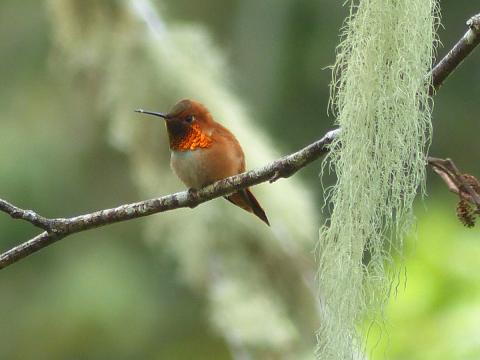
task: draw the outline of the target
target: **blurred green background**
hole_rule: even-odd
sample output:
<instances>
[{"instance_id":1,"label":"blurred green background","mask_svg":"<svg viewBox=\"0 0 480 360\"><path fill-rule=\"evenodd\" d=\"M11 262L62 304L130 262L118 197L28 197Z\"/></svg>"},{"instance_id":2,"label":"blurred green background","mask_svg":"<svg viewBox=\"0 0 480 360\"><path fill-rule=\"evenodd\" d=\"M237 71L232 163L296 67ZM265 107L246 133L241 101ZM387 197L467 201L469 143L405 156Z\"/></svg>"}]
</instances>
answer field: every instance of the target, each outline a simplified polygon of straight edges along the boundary
<instances>
[{"instance_id":1,"label":"blurred green background","mask_svg":"<svg viewBox=\"0 0 480 360\"><path fill-rule=\"evenodd\" d=\"M163 112L178 98L197 95L215 112L230 120L243 145L249 138L247 160L251 168L307 144L331 129L334 118L327 116L329 69L346 9L334 0L206 0L120 1L80 0L34 1L1 0L0 5L0 197L50 217L69 216L179 190L184 187L170 175L163 126L142 121L131 110L144 106ZM124 223L72 236L0 272L0 359L296 359L313 357L314 331L318 323L315 305L313 250L321 220L322 188L318 177L320 161L289 179L256 188L273 223L272 235L247 215L218 200L197 208ZM480 229L465 229L455 218L456 199L429 170L427 183L428 197L417 204L417 235L406 240L407 281L387 308L387 330L377 345L371 340L374 358L387 354L390 359L478 359L480 355ZM435 97L433 156L453 158L462 170L480 176L478 135L479 131L480 55L478 50L463 63ZM437 51L441 57L465 31L465 20L480 10L479 4L468 0L442 0L442 27L439 31L443 46ZM1 249L6 249L34 235L38 230L4 215L0 217Z\"/></svg>"}]
</instances>

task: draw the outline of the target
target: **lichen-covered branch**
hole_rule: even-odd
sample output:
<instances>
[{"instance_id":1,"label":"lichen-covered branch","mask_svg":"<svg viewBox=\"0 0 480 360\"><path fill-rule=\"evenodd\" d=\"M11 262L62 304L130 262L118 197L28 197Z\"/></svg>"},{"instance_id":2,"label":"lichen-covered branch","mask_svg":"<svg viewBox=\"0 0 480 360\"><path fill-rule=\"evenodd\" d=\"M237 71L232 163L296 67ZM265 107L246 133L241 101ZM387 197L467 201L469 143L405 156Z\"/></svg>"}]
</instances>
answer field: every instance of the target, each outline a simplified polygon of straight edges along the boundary
<instances>
[{"instance_id":1,"label":"lichen-covered branch","mask_svg":"<svg viewBox=\"0 0 480 360\"><path fill-rule=\"evenodd\" d=\"M31 223L33 225L47 231L51 231L50 220L44 217L39 215L31 210L25 210L18 207L0 198L0 210L8 214L15 219L21 219Z\"/></svg>"},{"instance_id":2,"label":"lichen-covered branch","mask_svg":"<svg viewBox=\"0 0 480 360\"><path fill-rule=\"evenodd\" d=\"M229 194L241 189L268 181L272 182L284 177L289 177L328 151L328 146L340 130L336 129L329 132L321 139L294 153L279 159L259 169L249 171L217 182L197 191L185 191L161 197L124 205L70 218L61 218L49 219L41 216L30 210L23 210L3 200L0 200L0 210L6 212L12 217L25 220L46 231L30 240L15 247L0 255L0 269L5 267L71 234L106 225L146 216L157 213L184 207L194 207L209 200Z\"/></svg>"},{"instance_id":3,"label":"lichen-covered branch","mask_svg":"<svg viewBox=\"0 0 480 360\"><path fill-rule=\"evenodd\" d=\"M288 177L329 151L328 146L341 130L337 129L329 132L319 140L292 154L272 162L264 167L231 177L217 182L197 191L185 191L157 198L120 206L70 218L60 218L50 219L42 216L31 210L24 210L0 198L0 211L7 213L13 218L27 221L45 231L33 238L5 252L0 255L0 269L4 268L37 251L69 235L94 228L183 207L194 207L209 200L226 195L240 189L259 184L268 181L272 182L284 177ZM477 14L467 22L469 29L466 33L449 52L432 70L432 82L434 89L438 89L444 81L472 51L480 41L480 14Z\"/></svg>"}]
</instances>

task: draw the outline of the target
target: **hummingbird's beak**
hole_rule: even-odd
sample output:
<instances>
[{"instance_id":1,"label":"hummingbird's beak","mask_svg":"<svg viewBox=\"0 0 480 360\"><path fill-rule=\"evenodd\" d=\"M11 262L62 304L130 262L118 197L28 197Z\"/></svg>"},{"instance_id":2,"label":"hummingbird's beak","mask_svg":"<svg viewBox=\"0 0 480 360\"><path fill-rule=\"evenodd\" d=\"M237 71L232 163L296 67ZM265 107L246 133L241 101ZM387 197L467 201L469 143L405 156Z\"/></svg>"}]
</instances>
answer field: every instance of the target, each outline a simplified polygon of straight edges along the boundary
<instances>
[{"instance_id":1,"label":"hummingbird's beak","mask_svg":"<svg viewBox=\"0 0 480 360\"><path fill-rule=\"evenodd\" d=\"M157 112L148 111L141 109L137 109L134 111L140 113L145 114L152 115L160 117L164 119L168 119L168 116L165 114Z\"/></svg>"}]
</instances>

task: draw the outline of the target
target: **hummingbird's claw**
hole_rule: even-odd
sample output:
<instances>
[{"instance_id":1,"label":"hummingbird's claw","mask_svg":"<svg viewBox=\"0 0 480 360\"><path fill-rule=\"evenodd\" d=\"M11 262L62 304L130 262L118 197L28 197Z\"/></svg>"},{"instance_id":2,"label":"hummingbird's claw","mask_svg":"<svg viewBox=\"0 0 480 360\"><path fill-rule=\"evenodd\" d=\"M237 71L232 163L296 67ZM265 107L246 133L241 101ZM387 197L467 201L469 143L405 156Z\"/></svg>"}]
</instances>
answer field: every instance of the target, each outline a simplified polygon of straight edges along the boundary
<instances>
[{"instance_id":1,"label":"hummingbird's claw","mask_svg":"<svg viewBox=\"0 0 480 360\"><path fill-rule=\"evenodd\" d=\"M190 188L187 190L188 194L188 199L194 202L192 203L194 204L190 205L188 206L193 209L194 208L199 205L198 204L197 202L198 194L197 189L193 188Z\"/></svg>"},{"instance_id":2,"label":"hummingbird's claw","mask_svg":"<svg viewBox=\"0 0 480 360\"><path fill-rule=\"evenodd\" d=\"M277 170L269 181L269 183L272 183L277 181L278 180L282 177L280 173L281 172Z\"/></svg>"},{"instance_id":3,"label":"hummingbird's claw","mask_svg":"<svg viewBox=\"0 0 480 360\"><path fill-rule=\"evenodd\" d=\"M292 164L286 163L283 168L277 170L269 181L269 183L271 183L275 182L281 178L287 178L293 175L296 171L295 172L295 168Z\"/></svg>"}]
</instances>

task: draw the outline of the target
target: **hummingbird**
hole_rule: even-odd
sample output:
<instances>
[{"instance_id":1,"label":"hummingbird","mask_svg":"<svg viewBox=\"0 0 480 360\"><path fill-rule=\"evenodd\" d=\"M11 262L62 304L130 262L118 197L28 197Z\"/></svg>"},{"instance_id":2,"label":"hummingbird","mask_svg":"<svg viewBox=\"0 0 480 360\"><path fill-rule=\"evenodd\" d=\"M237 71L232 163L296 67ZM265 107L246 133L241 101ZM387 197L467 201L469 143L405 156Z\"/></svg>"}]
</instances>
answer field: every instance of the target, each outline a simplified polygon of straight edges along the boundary
<instances>
[{"instance_id":1,"label":"hummingbird","mask_svg":"<svg viewBox=\"0 0 480 360\"><path fill-rule=\"evenodd\" d=\"M216 122L206 107L199 102L188 99L184 99L177 102L168 113L162 113L137 109L136 112L160 117L165 120L169 141L171 156L170 165L176 175L190 190L196 190L222 179L245 172L245 157L242 149L237 139L227 128ZM255 215L268 225L270 225L266 214L250 190L246 188L225 197L228 201Z\"/></svg>"}]
</instances>

